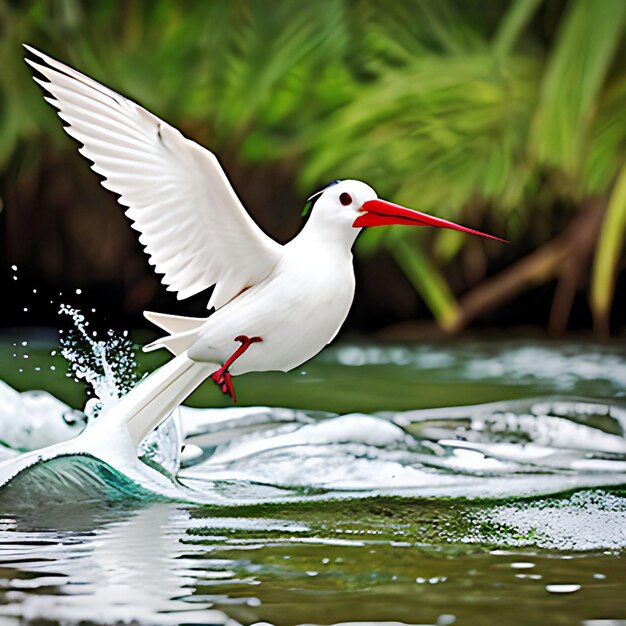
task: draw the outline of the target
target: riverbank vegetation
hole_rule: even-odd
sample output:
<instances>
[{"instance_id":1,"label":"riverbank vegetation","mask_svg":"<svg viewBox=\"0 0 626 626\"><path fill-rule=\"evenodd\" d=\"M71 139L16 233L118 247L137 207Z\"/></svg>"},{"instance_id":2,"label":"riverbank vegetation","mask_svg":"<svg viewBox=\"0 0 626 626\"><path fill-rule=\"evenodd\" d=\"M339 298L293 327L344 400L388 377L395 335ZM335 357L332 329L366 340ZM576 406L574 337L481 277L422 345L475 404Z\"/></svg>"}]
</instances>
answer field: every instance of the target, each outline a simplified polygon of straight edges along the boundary
<instances>
[{"instance_id":1,"label":"riverbank vegetation","mask_svg":"<svg viewBox=\"0 0 626 626\"><path fill-rule=\"evenodd\" d=\"M574 307L578 326L590 326L604 338L623 323L617 285L624 280L624 233L626 229L626 3L620 0L521 0L484 2L405 0L383 3L370 0L174 2L43 0L16 3L0 0L0 193L4 207L5 265L13 263L57 286L113 285L125 294L124 309L131 313L150 307L161 289L113 198L100 187L31 80L20 43L27 42L97 78L147 107L217 153L253 217L271 234L284 242L298 231L304 197L333 178L365 179L385 198L509 238L510 247L446 231L391 228L369 231L358 241L357 254L364 285L352 324L369 328L430 316L443 331L453 333L477 323L501 326L522 321L510 311L528 308L527 317L557 335L568 330Z\"/></svg>"}]
</instances>

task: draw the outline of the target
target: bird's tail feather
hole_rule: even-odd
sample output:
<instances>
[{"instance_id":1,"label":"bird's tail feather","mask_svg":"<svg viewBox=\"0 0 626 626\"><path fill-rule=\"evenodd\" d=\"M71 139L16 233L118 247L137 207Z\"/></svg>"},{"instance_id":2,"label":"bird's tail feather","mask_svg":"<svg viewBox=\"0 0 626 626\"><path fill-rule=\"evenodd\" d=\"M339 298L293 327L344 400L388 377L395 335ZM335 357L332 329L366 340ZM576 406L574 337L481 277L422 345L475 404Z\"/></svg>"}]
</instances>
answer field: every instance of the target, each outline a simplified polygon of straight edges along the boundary
<instances>
[{"instance_id":1,"label":"bird's tail feather","mask_svg":"<svg viewBox=\"0 0 626 626\"><path fill-rule=\"evenodd\" d=\"M157 326L171 334L169 336L161 337L149 344L143 347L143 351L148 352L162 348L166 348L176 356L183 353L194 343L197 338L200 327L206 322L206 318L202 318L186 317L146 311L144 315L147 319Z\"/></svg>"},{"instance_id":2,"label":"bird's tail feather","mask_svg":"<svg viewBox=\"0 0 626 626\"><path fill-rule=\"evenodd\" d=\"M207 318L201 318L173 315L148 311L144 311L144 316L152 323L171 334L181 333L197 329L207 321Z\"/></svg>"},{"instance_id":3,"label":"bird's tail feather","mask_svg":"<svg viewBox=\"0 0 626 626\"><path fill-rule=\"evenodd\" d=\"M161 348L165 348L173 354L177 356L183 353L194 343L197 338L197 331L190 331L188 332L180 333L162 337L157 339L151 343L144 346L142 350L145 352L150 352Z\"/></svg>"},{"instance_id":4,"label":"bird's tail feather","mask_svg":"<svg viewBox=\"0 0 626 626\"><path fill-rule=\"evenodd\" d=\"M139 444L142 439L153 430L204 381L209 374L219 368L218 364L193 361L184 352L162 366L141 382L108 411L100 417L98 421L117 419L125 423L135 446Z\"/></svg>"}]
</instances>

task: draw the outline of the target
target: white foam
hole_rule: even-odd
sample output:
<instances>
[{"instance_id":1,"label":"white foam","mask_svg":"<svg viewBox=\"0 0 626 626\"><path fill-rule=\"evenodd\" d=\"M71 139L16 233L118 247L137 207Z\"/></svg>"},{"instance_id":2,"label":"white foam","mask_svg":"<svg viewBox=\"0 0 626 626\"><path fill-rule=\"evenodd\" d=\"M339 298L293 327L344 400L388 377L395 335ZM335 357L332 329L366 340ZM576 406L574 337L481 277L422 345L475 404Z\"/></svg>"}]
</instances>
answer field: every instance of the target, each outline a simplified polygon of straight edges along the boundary
<instances>
[{"instance_id":1,"label":"white foam","mask_svg":"<svg viewBox=\"0 0 626 626\"><path fill-rule=\"evenodd\" d=\"M603 549L623 549L626 545L626 502L623 498L601 491L580 491L566 499L548 500L527 503L523 502L509 505L496 505L486 512L470 512L467 517L475 528L486 522L492 527L500 527L500 531L495 531L489 536L468 535L467 540L471 542L480 541L491 541L508 547L518 545L532 545L544 548L583 551Z\"/></svg>"}]
</instances>

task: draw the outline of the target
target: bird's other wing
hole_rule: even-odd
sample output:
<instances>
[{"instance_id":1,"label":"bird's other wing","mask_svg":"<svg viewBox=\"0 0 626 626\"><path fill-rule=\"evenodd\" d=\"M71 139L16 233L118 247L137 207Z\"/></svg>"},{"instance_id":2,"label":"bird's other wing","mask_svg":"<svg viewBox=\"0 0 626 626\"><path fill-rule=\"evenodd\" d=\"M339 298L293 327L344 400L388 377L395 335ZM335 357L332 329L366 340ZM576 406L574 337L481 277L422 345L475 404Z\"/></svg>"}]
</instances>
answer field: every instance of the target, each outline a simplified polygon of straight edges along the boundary
<instances>
[{"instance_id":1,"label":"bird's other wing","mask_svg":"<svg viewBox=\"0 0 626 626\"><path fill-rule=\"evenodd\" d=\"M78 151L93 162L92 169L105 178L102 185L120 196L118 201L127 208L126 213L141 234L139 238L157 272L163 274L162 282L182 300L216 284L208 306L219 308L250 286L257 284L269 274L282 255L282 246L264 234L245 211L214 154L184 136L177 130L141 107L75 70L26 45L33 58L25 59L45 80L34 78L51 96L45 99L58 109L58 114L67 124L65 131L84 145Z\"/></svg>"}]
</instances>

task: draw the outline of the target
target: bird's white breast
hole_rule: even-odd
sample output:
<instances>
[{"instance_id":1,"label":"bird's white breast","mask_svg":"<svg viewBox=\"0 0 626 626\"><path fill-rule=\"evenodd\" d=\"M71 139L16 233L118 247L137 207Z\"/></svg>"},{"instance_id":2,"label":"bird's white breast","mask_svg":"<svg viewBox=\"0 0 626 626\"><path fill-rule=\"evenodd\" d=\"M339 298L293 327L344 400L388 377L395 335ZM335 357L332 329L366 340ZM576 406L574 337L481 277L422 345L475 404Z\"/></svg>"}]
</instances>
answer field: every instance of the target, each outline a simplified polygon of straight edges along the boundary
<instances>
[{"instance_id":1,"label":"bird's white breast","mask_svg":"<svg viewBox=\"0 0 626 626\"><path fill-rule=\"evenodd\" d=\"M316 243L297 239L284 247L285 253L269 277L244 293L209 317L198 339L189 351L189 356L196 360L225 360L239 344L234 340L238 335L261 336L264 342L255 344L232 365L231 372L236 375L252 371L281 370L286 372L316 355L335 335L346 318L353 299L355 285L351 251L344 246L320 246Z\"/></svg>"}]
</instances>

